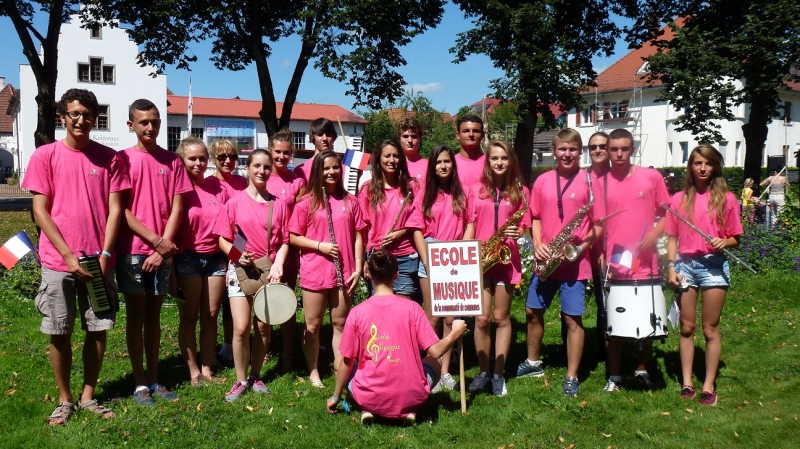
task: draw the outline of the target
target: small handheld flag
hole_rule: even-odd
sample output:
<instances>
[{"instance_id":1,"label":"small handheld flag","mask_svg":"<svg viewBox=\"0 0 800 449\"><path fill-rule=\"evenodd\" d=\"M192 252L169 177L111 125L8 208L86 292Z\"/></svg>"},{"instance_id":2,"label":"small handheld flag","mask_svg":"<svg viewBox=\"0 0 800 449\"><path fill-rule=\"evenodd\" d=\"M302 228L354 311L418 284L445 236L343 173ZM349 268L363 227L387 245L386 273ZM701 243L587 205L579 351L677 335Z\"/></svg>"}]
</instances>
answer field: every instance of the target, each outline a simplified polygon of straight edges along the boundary
<instances>
[{"instance_id":1,"label":"small handheld flag","mask_svg":"<svg viewBox=\"0 0 800 449\"><path fill-rule=\"evenodd\" d=\"M9 239L0 249L0 262L9 270L13 268L17 262L34 249L32 244L25 231L22 231Z\"/></svg>"},{"instance_id":2,"label":"small handheld flag","mask_svg":"<svg viewBox=\"0 0 800 449\"><path fill-rule=\"evenodd\" d=\"M344 161L344 165L356 169L361 170L365 170L368 165L370 161L370 154L365 152L347 149L345 153Z\"/></svg>"},{"instance_id":3,"label":"small handheld flag","mask_svg":"<svg viewBox=\"0 0 800 449\"><path fill-rule=\"evenodd\" d=\"M238 262L242 255L245 251L246 245L246 240L241 230L237 224L237 231L234 237L233 245L228 254L229 259L234 262Z\"/></svg>"}]
</instances>

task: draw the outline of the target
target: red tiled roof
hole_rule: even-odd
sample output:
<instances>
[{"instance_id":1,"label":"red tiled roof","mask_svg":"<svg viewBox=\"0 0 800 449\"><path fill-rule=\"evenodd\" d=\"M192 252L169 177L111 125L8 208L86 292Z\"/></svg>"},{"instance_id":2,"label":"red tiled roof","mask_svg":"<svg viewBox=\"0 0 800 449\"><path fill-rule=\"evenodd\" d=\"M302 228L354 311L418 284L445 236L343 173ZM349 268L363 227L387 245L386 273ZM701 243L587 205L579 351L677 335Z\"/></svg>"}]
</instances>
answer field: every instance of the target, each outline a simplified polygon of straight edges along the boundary
<instances>
[{"instance_id":1,"label":"red tiled roof","mask_svg":"<svg viewBox=\"0 0 800 449\"><path fill-rule=\"evenodd\" d=\"M478 109L478 107L482 109L485 105L487 113L490 113L494 111L494 108L502 102L502 100L490 97L485 97L485 98L476 102L472 106Z\"/></svg>"},{"instance_id":2,"label":"red tiled roof","mask_svg":"<svg viewBox=\"0 0 800 449\"><path fill-rule=\"evenodd\" d=\"M200 97L193 96L193 116L248 118L258 119L262 102L258 100L243 100L238 98L228 99ZM292 120L312 121L321 117L326 118L334 122L339 118L343 123L353 123L366 124L367 120L337 105L321 104L295 103L292 110ZM167 94L168 114L188 115L188 96L172 95ZM278 113L282 110L283 103L278 101L276 105Z\"/></svg>"},{"instance_id":3,"label":"red tiled roof","mask_svg":"<svg viewBox=\"0 0 800 449\"><path fill-rule=\"evenodd\" d=\"M5 134L13 134L13 117L7 113L10 101L14 93L14 89L12 85L8 84L0 91L0 133Z\"/></svg>"},{"instance_id":4,"label":"red tiled roof","mask_svg":"<svg viewBox=\"0 0 800 449\"><path fill-rule=\"evenodd\" d=\"M391 108L386 110L390 120L396 122L400 122L401 120L415 118L417 113L416 111L412 110L407 110L404 108ZM455 117L450 114L446 112L442 112L442 117L443 121L448 121L455 122Z\"/></svg>"}]
</instances>

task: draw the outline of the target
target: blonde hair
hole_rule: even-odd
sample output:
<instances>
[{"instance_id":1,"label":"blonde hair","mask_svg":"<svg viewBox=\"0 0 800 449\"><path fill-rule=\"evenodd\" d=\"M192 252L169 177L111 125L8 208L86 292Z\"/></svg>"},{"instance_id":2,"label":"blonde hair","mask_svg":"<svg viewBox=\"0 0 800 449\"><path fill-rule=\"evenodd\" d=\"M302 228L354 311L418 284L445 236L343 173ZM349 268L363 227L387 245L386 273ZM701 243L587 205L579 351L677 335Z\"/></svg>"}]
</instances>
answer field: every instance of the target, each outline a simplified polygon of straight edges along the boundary
<instances>
[{"instance_id":1,"label":"blonde hair","mask_svg":"<svg viewBox=\"0 0 800 449\"><path fill-rule=\"evenodd\" d=\"M697 191L694 182L694 176L692 168L696 156L703 157L712 166L712 172L708 187L711 195L708 203L709 215L715 217L718 225L721 227L725 227L725 215L726 195L728 191L727 183L723 175L724 158L716 148L706 144L700 144L692 150L687 162L686 176L684 187L684 192L681 205L686 218L691 221L694 214L694 202Z\"/></svg>"},{"instance_id":2,"label":"blonde hair","mask_svg":"<svg viewBox=\"0 0 800 449\"><path fill-rule=\"evenodd\" d=\"M197 145L201 146L208 156L209 151L202 139L192 136L191 136L182 140L177 148L176 152L183 160L186 151L189 146Z\"/></svg>"}]
</instances>

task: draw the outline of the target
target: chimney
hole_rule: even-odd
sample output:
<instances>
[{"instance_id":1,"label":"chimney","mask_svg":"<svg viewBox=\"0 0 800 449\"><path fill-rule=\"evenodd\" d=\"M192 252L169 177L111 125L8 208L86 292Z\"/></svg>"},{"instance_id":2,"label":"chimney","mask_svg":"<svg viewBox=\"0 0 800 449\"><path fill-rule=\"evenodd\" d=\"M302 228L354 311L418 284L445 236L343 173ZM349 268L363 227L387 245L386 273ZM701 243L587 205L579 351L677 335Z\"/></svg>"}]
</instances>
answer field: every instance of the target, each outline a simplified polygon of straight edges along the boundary
<instances>
[{"instance_id":1,"label":"chimney","mask_svg":"<svg viewBox=\"0 0 800 449\"><path fill-rule=\"evenodd\" d=\"M5 86L5 77L0 77L0 90L2 90Z\"/></svg>"}]
</instances>

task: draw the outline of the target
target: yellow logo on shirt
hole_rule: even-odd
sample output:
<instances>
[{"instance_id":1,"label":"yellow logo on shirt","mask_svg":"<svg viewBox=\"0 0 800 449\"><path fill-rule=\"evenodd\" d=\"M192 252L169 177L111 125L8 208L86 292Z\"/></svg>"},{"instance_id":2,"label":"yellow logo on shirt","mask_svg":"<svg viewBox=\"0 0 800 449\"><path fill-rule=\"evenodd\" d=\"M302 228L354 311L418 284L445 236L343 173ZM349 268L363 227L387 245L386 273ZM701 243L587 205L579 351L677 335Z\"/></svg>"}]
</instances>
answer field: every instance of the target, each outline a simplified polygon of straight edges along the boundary
<instances>
[{"instance_id":1,"label":"yellow logo on shirt","mask_svg":"<svg viewBox=\"0 0 800 449\"><path fill-rule=\"evenodd\" d=\"M389 351L385 359L390 363L395 363L400 362L400 358L392 358L392 352L400 349L400 345L388 345L386 344L382 345L377 341L385 341L389 340L389 336L385 334L379 336L377 327L373 322L370 327L370 336L371 336L366 345L366 354L369 355L374 363L378 363L378 357L382 351Z\"/></svg>"}]
</instances>

